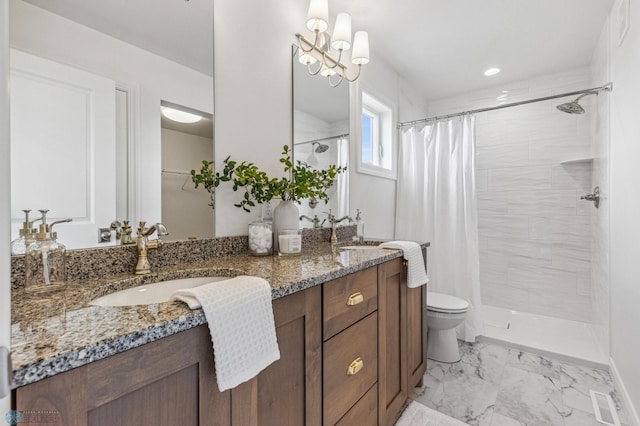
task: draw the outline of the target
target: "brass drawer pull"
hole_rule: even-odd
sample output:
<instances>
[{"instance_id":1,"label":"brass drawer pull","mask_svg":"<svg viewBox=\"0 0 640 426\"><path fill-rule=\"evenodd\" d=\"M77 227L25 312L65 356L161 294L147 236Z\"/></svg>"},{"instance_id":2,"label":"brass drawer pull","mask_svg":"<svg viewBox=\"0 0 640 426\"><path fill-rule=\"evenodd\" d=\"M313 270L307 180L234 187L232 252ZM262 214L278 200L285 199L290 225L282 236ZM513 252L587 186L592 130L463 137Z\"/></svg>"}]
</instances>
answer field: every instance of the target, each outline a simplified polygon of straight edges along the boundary
<instances>
[{"instance_id":1,"label":"brass drawer pull","mask_svg":"<svg viewBox=\"0 0 640 426\"><path fill-rule=\"evenodd\" d=\"M349 306L353 306L363 302L364 298L361 292L356 292L349 296L347 301L347 305Z\"/></svg>"},{"instance_id":2,"label":"brass drawer pull","mask_svg":"<svg viewBox=\"0 0 640 426\"><path fill-rule=\"evenodd\" d=\"M347 376L351 376L356 374L363 368L364 364L361 358L362 357L358 357L349 364L346 372Z\"/></svg>"}]
</instances>

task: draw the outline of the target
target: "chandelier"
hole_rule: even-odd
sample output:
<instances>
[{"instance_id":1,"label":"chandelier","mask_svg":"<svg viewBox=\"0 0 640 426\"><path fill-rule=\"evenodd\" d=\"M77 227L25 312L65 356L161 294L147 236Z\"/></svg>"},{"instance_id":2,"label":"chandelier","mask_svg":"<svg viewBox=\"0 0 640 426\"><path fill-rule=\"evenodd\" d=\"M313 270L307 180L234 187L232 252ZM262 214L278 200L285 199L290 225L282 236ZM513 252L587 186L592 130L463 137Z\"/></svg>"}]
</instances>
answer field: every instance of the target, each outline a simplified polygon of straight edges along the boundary
<instances>
[{"instance_id":1,"label":"chandelier","mask_svg":"<svg viewBox=\"0 0 640 426\"><path fill-rule=\"evenodd\" d=\"M309 6L306 27L315 34L315 40L312 42L300 34L296 34L298 40L299 62L307 66L308 74L315 75L319 74L327 78L331 87L336 87L345 79L352 83L360 76L362 65L369 63L369 46L368 33L364 31L358 31L354 34L352 46L351 41L351 16L346 13L338 13L332 35L328 33L328 0L311 0ZM351 62L357 66L357 73L352 79L348 74L348 66L342 63L343 53L351 49L353 47L351 55Z\"/></svg>"}]
</instances>

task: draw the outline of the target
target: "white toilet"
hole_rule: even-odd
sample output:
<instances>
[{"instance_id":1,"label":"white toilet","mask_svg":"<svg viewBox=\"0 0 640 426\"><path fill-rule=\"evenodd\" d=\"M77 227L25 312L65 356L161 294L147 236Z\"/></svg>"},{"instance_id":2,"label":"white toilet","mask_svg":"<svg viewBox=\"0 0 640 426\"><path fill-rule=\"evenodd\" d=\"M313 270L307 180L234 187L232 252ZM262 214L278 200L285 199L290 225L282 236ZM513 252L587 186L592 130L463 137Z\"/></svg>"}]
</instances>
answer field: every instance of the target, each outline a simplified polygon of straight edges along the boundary
<instances>
[{"instance_id":1,"label":"white toilet","mask_svg":"<svg viewBox=\"0 0 640 426\"><path fill-rule=\"evenodd\" d=\"M441 362L452 363L460 361L460 356L457 341L455 327L464 321L466 313L470 308L470 304L466 301L458 297L440 293L432 292L427 292L427 317L428 341L427 358Z\"/></svg>"}]
</instances>

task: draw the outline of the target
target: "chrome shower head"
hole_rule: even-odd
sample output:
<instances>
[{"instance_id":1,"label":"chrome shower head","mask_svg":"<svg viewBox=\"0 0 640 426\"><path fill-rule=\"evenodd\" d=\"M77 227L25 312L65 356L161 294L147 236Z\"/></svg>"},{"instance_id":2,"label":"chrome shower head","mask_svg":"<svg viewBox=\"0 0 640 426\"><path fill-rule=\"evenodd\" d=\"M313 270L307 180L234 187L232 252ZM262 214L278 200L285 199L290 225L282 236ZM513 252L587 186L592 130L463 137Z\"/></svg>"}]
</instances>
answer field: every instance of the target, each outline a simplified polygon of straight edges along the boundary
<instances>
[{"instance_id":1,"label":"chrome shower head","mask_svg":"<svg viewBox=\"0 0 640 426\"><path fill-rule=\"evenodd\" d=\"M580 99L586 96L591 95L597 95L600 93L597 91L590 91L581 95L573 101L559 105L556 108L561 111L566 113L573 114L585 114L585 109L578 103Z\"/></svg>"},{"instance_id":2,"label":"chrome shower head","mask_svg":"<svg viewBox=\"0 0 640 426\"><path fill-rule=\"evenodd\" d=\"M314 142L313 144L312 142L312 147L315 145L319 145L315 148L315 152L318 153L322 153L328 150L329 148L329 146L325 144L322 144L318 142Z\"/></svg>"},{"instance_id":3,"label":"chrome shower head","mask_svg":"<svg viewBox=\"0 0 640 426\"><path fill-rule=\"evenodd\" d=\"M583 107L576 101L578 100L574 100L574 101L562 104L557 106L557 109L560 111L571 114L581 114L585 113L585 111Z\"/></svg>"}]
</instances>

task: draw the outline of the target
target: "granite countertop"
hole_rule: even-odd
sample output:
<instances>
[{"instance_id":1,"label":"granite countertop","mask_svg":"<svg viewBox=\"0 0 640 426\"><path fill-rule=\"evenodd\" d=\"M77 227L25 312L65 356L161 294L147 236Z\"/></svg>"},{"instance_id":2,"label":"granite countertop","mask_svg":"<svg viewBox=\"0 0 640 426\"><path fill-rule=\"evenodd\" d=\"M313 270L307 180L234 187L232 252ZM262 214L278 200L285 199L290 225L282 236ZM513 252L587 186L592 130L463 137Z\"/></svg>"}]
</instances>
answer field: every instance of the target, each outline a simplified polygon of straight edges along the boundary
<instances>
[{"instance_id":1,"label":"granite countertop","mask_svg":"<svg viewBox=\"0 0 640 426\"><path fill-rule=\"evenodd\" d=\"M282 297L401 256L401 251L380 249L354 250L332 249L328 243L318 243L306 248L300 257L256 257L240 254L155 269L148 276L137 276L131 273L111 276L106 278L70 281L59 291L43 295L26 294L23 288L14 289L12 296L12 334L13 389L25 385L205 323L206 319L201 309L191 310L182 302L168 302L142 306L110 307L89 306L89 302L97 297L122 289L158 281L197 276L227 276L248 275L262 277L271 284L273 299Z\"/></svg>"}]
</instances>

